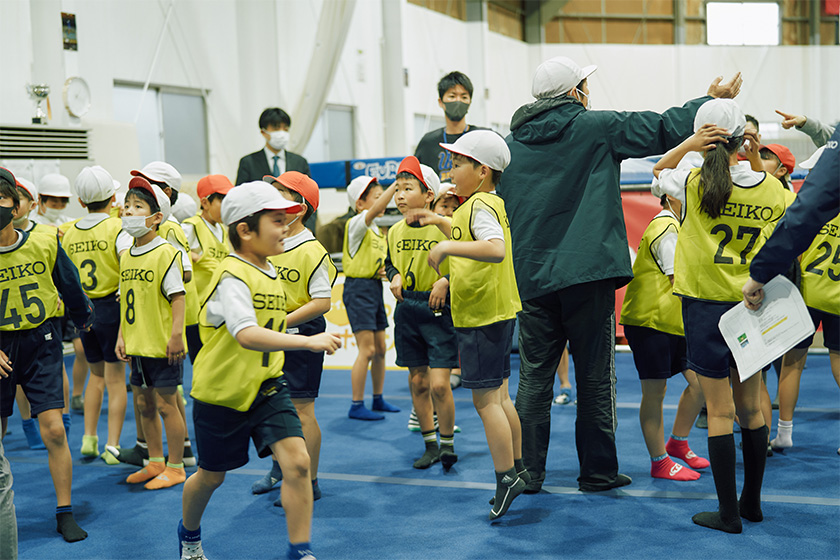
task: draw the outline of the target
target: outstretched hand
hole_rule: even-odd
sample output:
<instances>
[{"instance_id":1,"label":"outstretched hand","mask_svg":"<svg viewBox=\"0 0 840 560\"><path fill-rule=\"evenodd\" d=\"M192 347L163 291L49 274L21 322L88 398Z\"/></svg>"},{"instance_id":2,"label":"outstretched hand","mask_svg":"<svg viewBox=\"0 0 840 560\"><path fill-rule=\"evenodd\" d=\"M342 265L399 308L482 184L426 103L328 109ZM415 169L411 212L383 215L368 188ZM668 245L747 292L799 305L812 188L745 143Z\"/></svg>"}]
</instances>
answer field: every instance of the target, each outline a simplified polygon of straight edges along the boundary
<instances>
[{"instance_id":1,"label":"outstretched hand","mask_svg":"<svg viewBox=\"0 0 840 560\"><path fill-rule=\"evenodd\" d=\"M721 76L716 77L708 88L707 94L712 97L719 98L735 98L739 93L743 81L740 72L738 72L727 82L721 83L723 77Z\"/></svg>"},{"instance_id":2,"label":"outstretched hand","mask_svg":"<svg viewBox=\"0 0 840 560\"><path fill-rule=\"evenodd\" d=\"M806 123L807 119L805 116L799 115L788 114L778 110L774 111L783 117L781 124L784 129L789 129L795 126L800 128Z\"/></svg>"}]
</instances>

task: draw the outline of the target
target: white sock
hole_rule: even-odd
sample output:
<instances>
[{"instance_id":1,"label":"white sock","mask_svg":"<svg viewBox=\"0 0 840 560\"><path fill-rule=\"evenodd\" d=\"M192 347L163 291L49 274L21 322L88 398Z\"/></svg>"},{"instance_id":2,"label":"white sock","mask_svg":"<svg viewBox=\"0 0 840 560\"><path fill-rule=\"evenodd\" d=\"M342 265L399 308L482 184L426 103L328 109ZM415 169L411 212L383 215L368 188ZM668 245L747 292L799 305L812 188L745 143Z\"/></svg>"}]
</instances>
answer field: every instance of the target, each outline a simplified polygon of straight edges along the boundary
<instances>
[{"instance_id":1,"label":"white sock","mask_svg":"<svg viewBox=\"0 0 840 560\"><path fill-rule=\"evenodd\" d=\"M778 422L777 431L777 435L771 442L771 446L774 448L788 448L792 447L792 435L793 421L785 421L780 419Z\"/></svg>"}]
</instances>

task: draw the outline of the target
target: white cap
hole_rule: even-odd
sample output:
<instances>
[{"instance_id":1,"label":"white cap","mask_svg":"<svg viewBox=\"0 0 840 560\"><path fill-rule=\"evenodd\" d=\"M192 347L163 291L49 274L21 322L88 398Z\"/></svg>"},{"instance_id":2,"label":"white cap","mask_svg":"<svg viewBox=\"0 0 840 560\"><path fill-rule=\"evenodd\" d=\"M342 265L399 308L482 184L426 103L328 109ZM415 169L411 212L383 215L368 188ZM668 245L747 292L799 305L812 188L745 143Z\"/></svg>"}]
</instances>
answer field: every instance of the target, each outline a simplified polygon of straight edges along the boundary
<instances>
[{"instance_id":1,"label":"white cap","mask_svg":"<svg viewBox=\"0 0 840 560\"><path fill-rule=\"evenodd\" d=\"M222 201L221 212L222 222L227 226L237 222L247 217L263 210L285 210L290 213L295 213L301 210L302 206L295 202L285 199L274 186L262 181L253 181L242 184L231 189Z\"/></svg>"},{"instance_id":2,"label":"white cap","mask_svg":"<svg viewBox=\"0 0 840 560\"><path fill-rule=\"evenodd\" d=\"M694 121L694 131L697 132L700 128L706 124L712 124L727 130L729 137L743 136L746 123L745 114L733 99L713 99L706 102L698 108Z\"/></svg>"},{"instance_id":3,"label":"white cap","mask_svg":"<svg viewBox=\"0 0 840 560\"><path fill-rule=\"evenodd\" d=\"M38 182L38 188L40 196L49 196L70 198L72 195L70 188L70 183L68 179L62 175L58 174L45 174Z\"/></svg>"},{"instance_id":4,"label":"white cap","mask_svg":"<svg viewBox=\"0 0 840 560\"><path fill-rule=\"evenodd\" d=\"M431 190L434 195L435 201L440 193L441 185L439 177L432 168L421 163L420 166L425 184L429 190Z\"/></svg>"},{"instance_id":5,"label":"white cap","mask_svg":"<svg viewBox=\"0 0 840 560\"><path fill-rule=\"evenodd\" d=\"M169 218L171 214L171 207L170 200L160 187L151 183L143 177L136 176L131 179L128 186L129 190L135 188L143 189L154 195L163 216L161 223L166 222Z\"/></svg>"},{"instance_id":6,"label":"white cap","mask_svg":"<svg viewBox=\"0 0 840 560\"><path fill-rule=\"evenodd\" d=\"M148 164L138 171L136 170L131 171L131 175L136 176L142 176L150 181L161 182L173 189L180 192L182 178L179 172L171 165L162 161L155 161Z\"/></svg>"},{"instance_id":7,"label":"white cap","mask_svg":"<svg viewBox=\"0 0 840 560\"><path fill-rule=\"evenodd\" d=\"M172 206L172 214L179 222L183 222L186 219L195 216L197 213L197 204L191 196L184 194L180 194L174 206Z\"/></svg>"},{"instance_id":8,"label":"white cap","mask_svg":"<svg viewBox=\"0 0 840 560\"><path fill-rule=\"evenodd\" d=\"M38 202L38 198L39 194L38 190L34 183L24 178L20 177L16 177L16 181L27 191L34 202Z\"/></svg>"},{"instance_id":9,"label":"white cap","mask_svg":"<svg viewBox=\"0 0 840 560\"><path fill-rule=\"evenodd\" d=\"M108 200L113 196L116 190L112 177L105 169L100 166L90 166L82 169L76 178L74 183L76 192L81 201L86 204Z\"/></svg>"},{"instance_id":10,"label":"white cap","mask_svg":"<svg viewBox=\"0 0 840 560\"><path fill-rule=\"evenodd\" d=\"M356 203L369 185L377 180L376 178L364 175L357 177L351 181L347 188L347 194L349 203L351 207L355 207Z\"/></svg>"},{"instance_id":11,"label":"white cap","mask_svg":"<svg viewBox=\"0 0 840 560\"><path fill-rule=\"evenodd\" d=\"M597 69L597 65L591 65L581 68L568 57L559 56L550 59L539 65L535 72L532 83L532 95L536 98L551 98L568 93Z\"/></svg>"},{"instance_id":12,"label":"white cap","mask_svg":"<svg viewBox=\"0 0 840 560\"><path fill-rule=\"evenodd\" d=\"M442 198L446 196L455 196L455 186L449 181L445 181L440 184L440 189L435 199L435 203Z\"/></svg>"},{"instance_id":13,"label":"white cap","mask_svg":"<svg viewBox=\"0 0 840 560\"><path fill-rule=\"evenodd\" d=\"M816 165L819 159L823 153L825 149L825 144L819 148L806 160L800 163L799 167L803 169L810 170Z\"/></svg>"},{"instance_id":14,"label":"white cap","mask_svg":"<svg viewBox=\"0 0 840 560\"><path fill-rule=\"evenodd\" d=\"M471 158L497 171L504 171L509 164L511 157L509 149L504 139L494 131L488 130L475 130L462 135L452 144L442 143L438 144L443 148L454 153Z\"/></svg>"}]
</instances>

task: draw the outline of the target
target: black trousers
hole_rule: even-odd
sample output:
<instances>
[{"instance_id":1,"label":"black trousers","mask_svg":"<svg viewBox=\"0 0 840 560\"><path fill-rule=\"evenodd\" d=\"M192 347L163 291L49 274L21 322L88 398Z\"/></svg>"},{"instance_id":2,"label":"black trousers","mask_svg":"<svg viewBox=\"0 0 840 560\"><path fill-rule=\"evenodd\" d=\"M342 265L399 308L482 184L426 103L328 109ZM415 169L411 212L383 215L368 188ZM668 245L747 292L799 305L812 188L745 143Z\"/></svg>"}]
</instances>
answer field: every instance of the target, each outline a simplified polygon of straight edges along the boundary
<instances>
[{"instance_id":1,"label":"black trousers","mask_svg":"<svg viewBox=\"0 0 840 560\"><path fill-rule=\"evenodd\" d=\"M546 460L549 442L554 379L556 370L567 342L574 362L577 399L577 416L575 428L575 440L580 466L578 482L590 485L606 485L615 480L618 473L615 440L617 421L615 406L615 282L610 279L576 285L522 302L523 309L519 315L519 347L521 362L519 386L515 405L521 420L524 462L536 485L540 485L545 478Z\"/></svg>"}]
</instances>

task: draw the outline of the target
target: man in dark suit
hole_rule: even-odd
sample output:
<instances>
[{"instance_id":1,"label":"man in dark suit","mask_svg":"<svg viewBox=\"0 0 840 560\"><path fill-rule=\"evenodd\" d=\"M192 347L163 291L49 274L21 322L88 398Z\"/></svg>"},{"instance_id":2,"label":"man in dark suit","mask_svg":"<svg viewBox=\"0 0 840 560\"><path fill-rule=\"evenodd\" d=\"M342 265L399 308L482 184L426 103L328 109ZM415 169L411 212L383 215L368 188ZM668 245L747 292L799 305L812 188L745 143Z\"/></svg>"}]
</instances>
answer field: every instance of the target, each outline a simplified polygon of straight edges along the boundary
<instances>
[{"instance_id":1,"label":"man in dark suit","mask_svg":"<svg viewBox=\"0 0 840 560\"><path fill-rule=\"evenodd\" d=\"M279 108L267 108L261 114L259 120L260 131L266 142L265 146L260 150L242 157L240 161L235 184L239 185L246 182L262 180L264 176L269 175L276 177L287 171L297 171L310 176L310 169L307 160L302 156L285 150L289 140L290 117L285 111ZM314 232L315 227L316 215L312 215L305 225Z\"/></svg>"}]
</instances>

